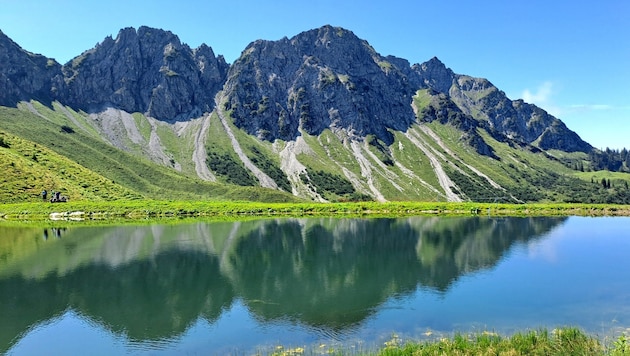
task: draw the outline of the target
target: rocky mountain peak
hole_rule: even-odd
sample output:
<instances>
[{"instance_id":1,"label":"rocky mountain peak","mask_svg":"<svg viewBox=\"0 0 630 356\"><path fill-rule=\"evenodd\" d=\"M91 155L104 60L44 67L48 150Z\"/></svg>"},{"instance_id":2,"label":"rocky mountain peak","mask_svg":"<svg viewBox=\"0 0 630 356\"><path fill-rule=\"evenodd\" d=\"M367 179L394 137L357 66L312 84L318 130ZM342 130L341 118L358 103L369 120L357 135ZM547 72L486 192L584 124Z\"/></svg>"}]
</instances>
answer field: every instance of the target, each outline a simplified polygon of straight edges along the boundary
<instances>
[{"instance_id":1,"label":"rocky mountain peak","mask_svg":"<svg viewBox=\"0 0 630 356\"><path fill-rule=\"evenodd\" d=\"M301 54L317 59L326 60L328 65L331 65L334 70L349 73L355 72L360 75L362 71L369 70L364 66L372 66L372 61L379 61L380 57L367 41L361 39L355 35L352 31L339 27L334 27L329 24L318 29L303 32L292 38L290 42Z\"/></svg>"},{"instance_id":2,"label":"rocky mountain peak","mask_svg":"<svg viewBox=\"0 0 630 356\"><path fill-rule=\"evenodd\" d=\"M291 39L291 43L297 47L301 44L307 45L303 49L307 51L323 47L329 49L333 46L337 46L354 42L364 43L366 42L360 39L351 31L340 27L335 27L330 25L326 25L316 29L305 31L295 36Z\"/></svg>"},{"instance_id":3,"label":"rocky mountain peak","mask_svg":"<svg viewBox=\"0 0 630 356\"><path fill-rule=\"evenodd\" d=\"M34 54L23 49L0 30L0 105L7 106L15 106L19 101L35 99L44 102L50 102L55 95L58 89L56 84L57 78L61 76L61 65L54 60L39 54Z\"/></svg>"},{"instance_id":4,"label":"rocky mountain peak","mask_svg":"<svg viewBox=\"0 0 630 356\"><path fill-rule=\"evenodd\" d=\"M563 125L552 125L557 119L539 109L535 110L527 106L515 104L501 91L485 79L456 74L435 56L425 63L410 66L406 60L391 56L382 57L369 44L348 30L327 25L317 29L303 32L290 39L284 38L278 41L258 41L251 43L231 68L224 90L227 98L226 108L231 110L237 126L262 139L276 139L293 140L302 131L315 136L327 128L342 132L352 139L361 139L371 134L386 143L392 142L390 130L404 131L417 120L412 110L412 97L420 89L430 89L447 96L463 114L481 122L487 122L487 127L496 133L530 145L553 126L555 131L546 134L551 148L588 151L589 146ZM558 139L571 136L570 140Z\"/></svg>"},{"instance_id":5,"label":"rocky mountain peak","mask_svg":"<svg viewBox=\"0 0 630 356\"><path fill-rule=\"evenodd\" d=\"M371 134L388 144L393 141L391 130L406 131L417 119L412 109L413 97L419 89L431 89L446 96L465 115L482 122L497 133L528 144L536 142L542 148L588 151L592 148L557 119L535 106L511 100L487 80L456 74L435 56L426 62L410 66L408 61L391 56L383 57L366 42L345 28L326 25L279 41L259 40L251 43L231 67L206 44L192 49L171 32L146 26L122 29L115 38L109 37L62 66L52 59L23 50L0 31L0 104L11 106L22 100L59 101L66 105L89 112L96 112L110 107L130 112L140 112L160 120L184 120L214 110L215 95L222 89L226 100L224 108L229 109L236 125L259 138L293 140L303 132L316 135L327 128L347 138L360 140Z\"/></svg>"},{"instance_id":6,"label":"rocky mountain peak","mask_svg":"<svg viewBox=\"0 0 630 356\"><path fill-rule=\"evenodd\" d=\"M67 104L89 111L99 110L109 105L129 112L141 112L161 120L173 120L183 116L198 115L206 111L211 111L214 105L214 97L224 81L228 66L222 56L217 58L209 47L204 45L196 50L191 50L186 44L182 44L177 36L168 31L143 26L136 30L132 28L121 29L115 40L109 37L92 49L75 58L63 67L67 90L65 97Z\"/></svg>"},{"instance_id":7,"label":"rocky mountain peak","mask_svg":"<svg viewBox=\"0 0 630 356\"><path fill-rule=\"evenodd\" d=\"M433 57L428 61L421 64L415 64L412 68L419 77L423 85L424 86L435 90L441 93L448 94L451 87L456 76L452 70L446 67L444 63L440 61L437 57Z\"/></svg>"},{"instance_id":8,"label":"rocky mountain peak","mask_svg":"<svg viewBox=\"0 0 630 356\"><path fill-rule=\"evenodd\" d=\"M426 70L433 71L450 71L442 61L436 56L434 56L429 60L421 64L420 65L421 68L426 71Z\"/></svg>"},{"instance_id":9,"label":"rocky mountain peak","mask_svg":"<svg viewBox=\"0 0 630 356\"><path fill-rule=\"evenodd\" d=\"M404 130L415 119L410 104L413 91L404 73L393 63L378 54L367 42L356 37L351 31L327 25L315 30L303 32L290 39L252 42L231 68L225 88L226 96L236 124L250 133L269 140L279 138L290 140L299 135L299 129L315 136L327 128L344 131L348 136L359 138L371 133L386 142L391 142L391 135L387 129Z\"/></svg>"}]
</instances>

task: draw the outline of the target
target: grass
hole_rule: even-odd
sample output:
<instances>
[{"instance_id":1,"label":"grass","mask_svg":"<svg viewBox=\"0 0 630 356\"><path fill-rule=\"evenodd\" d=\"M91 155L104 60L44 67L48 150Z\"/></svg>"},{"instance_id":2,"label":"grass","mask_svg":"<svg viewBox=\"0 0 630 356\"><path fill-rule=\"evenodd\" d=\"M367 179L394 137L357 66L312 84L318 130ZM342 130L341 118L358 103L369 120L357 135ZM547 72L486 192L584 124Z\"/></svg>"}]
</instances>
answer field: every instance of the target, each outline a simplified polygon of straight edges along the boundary
<instances>
[{"instance_id":1,"label":"grass","mask_svg":"<svg viewBox=\"0 0 630 356\"><path fill-rule=\"evenodd\" d=\"M249 159L255 165L276 182L277 186L287 192L291 192L291 186L285 173L280 168L280 158L273 151L272 143L259 140L253 136L249 135L243 130L235 126L228 119L228 125L238 142L242 150ZM221 124L221 134L228 138ZM232 147L228 140L229 146L226 147ZM220 121L216 124L220 125Z\"/></svg>"},{"instance_id":2,"label":"grass","mask_svg":"<svg viewBox=\"0 0 630 356\"><path fill-rule=\"evenodd\" d=\"M0 170L4 173L0 179L0 202L14 202L37 201L41 200L40 193L43 189L59 191L72 200L78 199L105 200L126 199L131 200L143 198L140 194L115 183L103 176L93 172L47 148L0 131L0 136L10 147L0 149Z\"/></svg>"},{"instance_id":3,"label":"grass","mask_svg":"<svg viewBox=\"0 0 630 356\"><path fill-rule=\"evenodd\" d=\"M340 164L360 179L364 190L368 191L367 179L362 176L361 168L350 147L346 144L330 130L324 130L319 137L302 134L312 151L308 153L300 153L297 158L311 171L322 171L339 176ZM385 164L379 157L379 152L375 153L371 145L362 143L359 148L371 166L372 182L377 189L389 200L436 200L435 193L428 190L413 178L409 178L399 167ZM421 176L429 176L429 181L433 182L439 188L436 177L427 159L420 158L420 153L409 144L406 151L400 151L398 141L406 138L400 133L394 132L396 140L389 149L395 159L400 161L403 165ZM401 187L402 191L398 190L394 185ZM383 150L387 149L383 145Z\"/></svg>"},{"instance_id":4,"label":"grass","mask_svg":"<svg viewBox=\"0 0 630 356\"><path fill-rule=\"evenodd\" d=\"M156 126L155 132L159 138L165 152L170 159L170 164L174 166L174 161L180 164L182 173L192 176L196 176L196 173L194 163L190 158L193 154L194 149L193 145L194 141L192 135L185 136L189 139L185 140L180 139L175 131L173 126L156 120L154 123ZM202 121L198 120L197 122L191 124L191 126L200 126ZM182 134L185 135L188 131Z\"/></svg>"},{"instance_id":5,"label":"grass","mask_svg":"<svg viewBox=\"0 0 630 356\"><path fill-rule=\"evenodd\" d=\"M283 346L277 346L270 354L276 356L309 355L361 355L392 356L413 355L417 356L428 355L533 355L556 355L560 356L571 355L608 355L613 356L630 355L630 340L627 335L621 335L609 344L604 344L597 338L587 334L577 328L569 327L564 327L549 331L545 329L517 333L510 336L501 336L492 332L487 332L468 334L457 333L450 337L424 341L403 341L399 336L395 335L380 348L371 350L337 348L333 346L322 345L312 349L301 347L288 348Z\"/></svg>"},{"instance_id":6,"label":"grass","mask_svg":"<svg viewBox=\"0 0 630 356\"><path fill-rule=\"evenodd\" d=\"M22 179L37 179L28 183L27 194L21 197L20 201L38 201L41 189L67 189L73 183L81 184L89 170L96 176L103 176L113 187L99 197L103 199L173 199L196 200L204 199L223 200L249 200L296 201L296 198L286 193L257 187L239 188L229 185L206 182L186 176L168 168L129 154L79 131L71 133L60 134L60 125L47 120L43 120L30 113L4 107L0 107L0 130L8 143L10 148L0 148L0 153L5 157L13 156L2 163L20 165L24 159L17 160L18 155L24 156L18 148L12 145L12 137L18 137L27 145L32 144L40 152L33 152L39 162L59 160L61 156L66 157L64 163L30 172L18 171L11 175L5 175L2 179L18 182ZM35 177L52 175L51 181L60 180L67 176L68 183L50 188ZM84 173L69 175L65 166L81 166L86 168ZM85 192L76 191L71 200L95 199ZM13 192L20 190L9 186L6 191ZM89 183L101 190L105 183L99 185ZM0 202L8 202L13 200L2 199ZM133 192L132 197L127 192Z\"/></svg>"},{"instance_id":7,"label":"grass","mask_svg":"<svg viewBox=\"0 0 630 356\"><path fill-rule=\"evenodd\" d=\"M630 174L626 173L619 172L601 171L595 171L593 172L575 172L574 175L579 178L585 181L592 181L596 183L600 182L602 178L609 180L613 183L624 184L624 182L628 182L630 185Z\"/></svg>"},{"instance_id":8,"label":"grass","mask_svg":"<svg viewBox=\"0 0 630 356\"><path fill-rule=\"evenodd\" d=\"M395 132L395 140L391 148L392 154L396 161L400 162L404 167L412 171L421 179L433 187L441 191L440 185L429 160L425 155L419 154L413 143L401 133ZM430 190L419 184L414 184L418 198L425 200L444 200L438 194Z\"/></svg>"},{"instance_id":9,"label":"grass","mask_svg":"<svg viewBox=\"0 0 630 356\"><path fill-rule=\"evenodd\" d=\"M259 184L241 163L216 113L212 114L205 144L210 159L207 163L221 183L204 182L198 178L192 158L194 133L200 128L201 120L179 129L162 122L154 122L138 113L132 114L134 122L145 142L154 133L160 138L162 148L169 158L161 165L149 160L146 147L129 143L129 151L121 150L102 140L86 113L73 111L56 103L49 107L36 102L31 102L39 115L31 113L23 103L20 110L0 107L0 131L5 134L0 144L4 172L13 172L0 179L0 203L38 200L41 189L60 189L74 200L168 199L189 200L299 200L285 193L293 190L281 166L279 151L283 142L270 143L247 134L228 120L231 129L245 154L262 170L276 181L285 192L275 192L257 187L237 192L231 184L254 186ZM582 159L584 154L573 154L553 159L543 153L534 153L517 145L497 141L481 128L478 133L500 159L481 156L462 139L462 132L450 125L436 121L426 124L448 147L449 154L416 125L407 131L436 153L437 158L457 185L463 198L475 201L488 201L503 196L507 200L523 202L577 202L630 204L630 173L578 172L566 166L561 159ZM394 132L394 143L386 148L384 143L369 137L359 147L366 161L359 162L343 134L326 129L319 136L301 135L310 148L299 153L296 158L311 172L320 171L346 178L352 182L356 191L363 194L370 193L372 185L388 200L442 201L446 199L429 159L403 132ZM37 151L5 147L11 135L37 146ZM414 95L414 105L420 110L430 104L433 97L424 89ZM53 155L65 158L76 174L67 174L66 163L57 164L54 169L36 162L49 161ZM467 165L473 166L507 190L490 189L485 178L477 176ZM331 193L324 198L332 201L343 200L348 198ZM304 198L308 198L300 182L291 177ZM603 187L598 183L604 178L611 181L611 188ZM83 178L87 173L102 177L100 181L90 178ZM465 172L452 174L455 164ZM367 163L371 172L370 176L360 163ZM18 165L18 171L6 164ZM87 169L80 172L78 165Z\"/></svg>"},{"instance_id":10,"label":"grass","mask_svg":"<svg viewBox=\"0 0 630 356\"><path fill-rule=\"evenodd\" d=\"M303 138L310 148L310 152L306 153L301 153L297 155L299 161L312 170L319 170L331 173L338 171L338 167L335 161L342 165L354 173L360 175L360 169L348 148L344 146L343 142L330 130L326 129L321 133L319 137L310 135L306 133L302 133ZM334 157L334 161L328 157L330 156Z\"/></svg>"},{"instance_id":11,"label":"grass","mask_svg":"<svg viewBox=\"0 0 630 356\"><path fill-rule=\"evenodd\" d=\"M251 186L258 185L258 181L250 171L246 169L244 165L233 148L232 143L217 115L213 113L211 118L208 136L208 141L206 142L207 156L207 165L216 175L222 182L237 184L243 186Z\"/></svg>"},{"instance_id":12,"label":"grass","mask_svg":"<svg viewBox=\"0 0 630 356\"><path fill-rule=\"evenodd\" d=\"M512 147L505 143L498 142L483 130L479 130L480 135L493 149L499 160L477 155L473 149L457 139L462 134L451 126L433 122L427 125L441 137L444 143L452 150L455 157L459 157L465 162L473 165L507 190L506 192L496 191L496 196L511 201L513 197L523 202L572 202L629 204L628 187L625 183L630 179L630 174L605 172L578 172L565 166L561 161L550 159L545 153L535 153L519 147ZM458 184L460 189L467 193L467 197L474 201L487 201L485 195L492 194L491 190L486 189L486 193L480 194L483 190L484 179L479 180L475 175L469 174L476 179L462 179L469 182L463 182L460 178ZM614 189L601 189L599 182L604 177L610 179ZM590 181L593 176L598 178L593 185ZM431 142L425 138L425 142Z\"/></svg>"},{"instance_id":13,"label":"grass","mask_svg":"<svg viewBox=\"0 0 630 356\"><path fill-rule=\"evenodd\" d=\"M132 113L132 116L137 127L144 140L148 142L149 141L152 129L150 124L144 115L141 113L135 112L137 113Z\"/></svg>"},{"instance_id":14,"label":"grass","mask_svg":"<svg viewBox=\"0 0 630 356\"><path fill-rule=\"evenodd\" d=\"M243 217L293 217L316 216L349 217L363 216L378 217L396 217L426 215L452 215L533 216L630 216L630 205L574 204L504 204L482 203L408 202L391 202L387 203L367 202L323 203L271 203L236 201L184 201L138 200L136 201L111 201L93 202L89 201L61 203L21 203L0 205L0 218L9 221L36 221L49 220L50 213L59 213L61 218L71 218L70 212L79 212L76 217L82 219L98 219L129 218L136 219L170 217L214 217L239 219Z\"/></svg>"},{"instance_id":15,"label":"grass","mask_svg":"<svg viewBox=\"0 0 630 356\"><path fill-rule=\"evenodd\" d=\"M416 108L417 108L418 112L420 112L428 106L431 102L432 98L430 94L428 93L428 89L423 89L417 91L413 98L413 103Z\"/></svg>"},{"instance_id":16,"label":"grass","mask_svg":"<svg viewBox=\"0 0 630 356\"><path fill-rule=\"evenodd\" d=\"M392 66L392 65L390 62L386 61L380 61L377 63L382 70L387 73L388 72L391 70Z\"/></svg>"},{"instance_id":17,"label":"grass","mask_svg":"<svg viewBox=\"0 0 630 356\"><path fill-rule=\"evenodd\" d=\"M509 337L504 337L488 332L470 335L456 334L450 338L444 338L437 341L413 342L402 344L395 338L374 354L385 356L410 355L609 355L613 355L621 349L615 347L608 349L601 344L597 339L588 335L576 328L563 328L553 330L550 334L547 330L533 331L518 333Z\"/></svg>"}]
</instances>

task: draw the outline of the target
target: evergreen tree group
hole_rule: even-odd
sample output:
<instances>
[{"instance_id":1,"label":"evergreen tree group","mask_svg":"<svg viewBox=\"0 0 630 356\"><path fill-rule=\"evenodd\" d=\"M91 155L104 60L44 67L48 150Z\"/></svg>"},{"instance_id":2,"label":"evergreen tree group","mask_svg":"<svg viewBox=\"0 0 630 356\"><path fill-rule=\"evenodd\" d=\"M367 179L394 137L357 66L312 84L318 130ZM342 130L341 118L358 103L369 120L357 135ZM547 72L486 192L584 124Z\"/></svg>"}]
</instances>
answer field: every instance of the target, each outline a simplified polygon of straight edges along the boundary
<instances>
[{"instance_id":1,"label":"evergreen tree group","mask_svg":"<svg viewBox=\"0 0 630 356\"><path fill-rule=\"evenodd\" d=\"M589 157L590 165L592 170L606 170L616 172L630 172L630 152L625 148L618 150L607 148L604 151L598 151L594 150L590 152Z\"/></svg>"}]
</instances>

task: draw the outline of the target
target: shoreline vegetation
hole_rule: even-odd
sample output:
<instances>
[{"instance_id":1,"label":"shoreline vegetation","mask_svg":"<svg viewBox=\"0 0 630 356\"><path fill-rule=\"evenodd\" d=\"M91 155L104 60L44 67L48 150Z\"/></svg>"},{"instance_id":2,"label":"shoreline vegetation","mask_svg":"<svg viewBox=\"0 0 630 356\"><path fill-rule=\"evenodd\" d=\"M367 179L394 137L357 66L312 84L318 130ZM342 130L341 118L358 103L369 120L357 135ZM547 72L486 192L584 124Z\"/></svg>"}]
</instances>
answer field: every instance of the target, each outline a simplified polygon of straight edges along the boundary
<instances>
[{"instance_id":1,"label":"shoreline vegetation","mask_svg":"<svg viewBox=\"0 0 630 356\"><path fill-rule=\"evenodd\" d=\"M301 347L287 348L278 345L275 350L269 354L276 356L314 355L367 355L388 356L411 355L563 355L609 355L613 356L630 355L630 336L623 334L614 339L608 339L601 341L597 338L589 335L577 328L569 327L564 327L550 331L544 329L525 332L518 332L513 335L504 337L492 332L486 332L471 334L456 333L450 337L424 341L414 341L404 342L396 334L377 350L346 350L322 345L316 350Z\"/></svg>"},{"instance_id":2,"label":"shoreline vegetation","mask_svg":"<svg viewBox=\"0 0 630 356\"><path fill-rule=\"evenodd\" d=\"M386 203L366 202L331 203L274 203L252 202L182 201L132 200L128 201L95 202L83 201L61 203L38 202L34 203L0 204L0 221L34 221L67 220L84 221L131 220L181 218L207 218L221 220L234 220L254 218L277 217L397 217L441 215L445 216L525 216L630 216L630 205L563 203L543 203L521 204L487 203L466 202L462 203L434 202L390 202Z\"/></svg>"}]
</instances>

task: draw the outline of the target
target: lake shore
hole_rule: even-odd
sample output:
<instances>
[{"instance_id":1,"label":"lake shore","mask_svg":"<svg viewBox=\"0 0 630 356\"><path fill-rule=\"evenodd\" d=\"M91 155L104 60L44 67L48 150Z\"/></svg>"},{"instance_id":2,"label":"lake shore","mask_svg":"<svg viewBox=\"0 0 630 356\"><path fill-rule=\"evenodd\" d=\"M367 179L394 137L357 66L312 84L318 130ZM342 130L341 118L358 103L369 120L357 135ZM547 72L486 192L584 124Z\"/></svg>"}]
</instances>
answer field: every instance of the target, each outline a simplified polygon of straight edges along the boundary
<instances>
[{"instance_id":1,"label":"lake shore","mask_svg":"<svg viewBox=\"0 0 630 356\"><path fill-rule=\"evenodd\" d=\"M324 203L286 203L187 201L132 200L131 201L95 202L84 201L61 203L42 203L0 204L0 221L7 221L96 220L100 221L125 219L136 220L151 218L193 218L197 217L224 220L235 220L260 217L384 217L426 216L433 215L454 216L630 216L630 205L551 203L517 204L487 203L466 202L462 203L434 202L390 202L386 203L368 202Z\"/></svg>"},{"instance_id":2,"label":"lake shore","mask_svg":"<svg viewBox=\"0 0 630 356\"><path fill-rule=\"evenodd\" d=\"M613 339L602 341L585 333L579 329L570 327L564 327L550 331L543 329L518 333L505 337L492 332L484 332L473 334L465 334L457 333L450 337L437 339L429 341L405 341L395 335L378 350L338 350L325 345L318 348L324 350L311 350L300 347L286 348L279 345L270 355L281 356L309 354L362 355L392 356L405 355L568 355L630 355L630 338L625 333Z\"/></svg>"}]
</instances>

